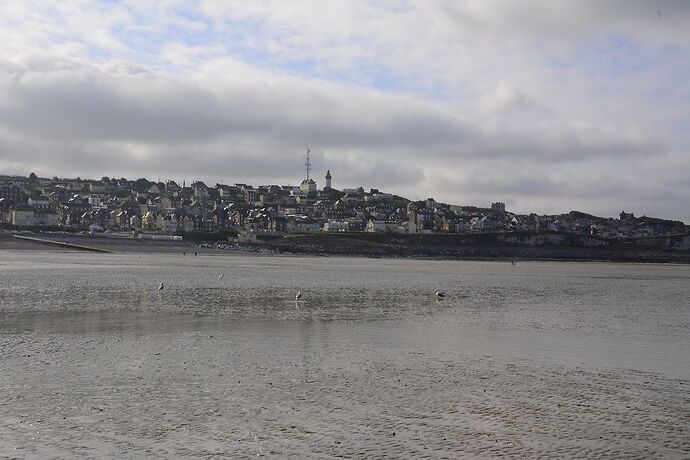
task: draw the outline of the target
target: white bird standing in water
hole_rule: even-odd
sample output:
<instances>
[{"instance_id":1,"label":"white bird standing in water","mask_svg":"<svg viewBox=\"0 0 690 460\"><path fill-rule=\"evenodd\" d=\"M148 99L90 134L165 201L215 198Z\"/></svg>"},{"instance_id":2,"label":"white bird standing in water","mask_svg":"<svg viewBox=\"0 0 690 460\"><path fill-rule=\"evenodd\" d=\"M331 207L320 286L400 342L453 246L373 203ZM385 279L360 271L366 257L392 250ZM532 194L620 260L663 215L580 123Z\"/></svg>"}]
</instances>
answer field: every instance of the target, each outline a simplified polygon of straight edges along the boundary
<instances>
[{"instance_id":1,"label":"white bird standing in water","mask_svg":"<svg viewBox=\"0 0 690 460\"><path fill-rule=\"evenodd\" d=\"M295 301L299 300L300 298L301 300L302 295L301 290L298 290L297 294L295 296Z\"/></svg>"},{"instance_id":2,"label":"white bird standing in water","mask_svg":"<svg viewBox=\"0 0 690 460\"><path fill-rule=\"evenodd\" d=\"M164 284L165 283L161 282L158 288L159 291L164 289Z\"/></svg>"},{"instance_id":3,"label":"white bird standing in water","mask_svg":"<svg viewBox=\"0 0 690 460\"><path fill-rule=\"evenodd\" d=\"M441 291L436 291L435 294L436 297L441 298L445 297L445 292Z\"/></svg>"}]
</instances>

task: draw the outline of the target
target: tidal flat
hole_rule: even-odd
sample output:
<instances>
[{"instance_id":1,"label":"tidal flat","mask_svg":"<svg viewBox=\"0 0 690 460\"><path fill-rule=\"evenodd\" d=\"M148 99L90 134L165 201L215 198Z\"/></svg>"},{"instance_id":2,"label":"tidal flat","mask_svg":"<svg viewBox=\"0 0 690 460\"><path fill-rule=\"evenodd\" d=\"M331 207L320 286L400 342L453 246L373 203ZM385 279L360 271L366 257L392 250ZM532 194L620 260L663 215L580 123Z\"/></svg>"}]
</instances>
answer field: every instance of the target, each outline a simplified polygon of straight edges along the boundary
<instances>
[{"instance_id":1,"label":"tidal flat","mask_svg":"<svg viewBox=\"0 0 690 460\"><path fill-rule=\"evenodd\" d=\"M0 250L0 458L144 457L403 458L505 457L510 458L682 458L690 456L690 267L677 265L532 262L521 263L359 258L152 253L98 254L51 250ZM435 290L446 291L445 299L434 298ZM297 289L304 295L295 303Z\"/></svg>"}]
</instances>

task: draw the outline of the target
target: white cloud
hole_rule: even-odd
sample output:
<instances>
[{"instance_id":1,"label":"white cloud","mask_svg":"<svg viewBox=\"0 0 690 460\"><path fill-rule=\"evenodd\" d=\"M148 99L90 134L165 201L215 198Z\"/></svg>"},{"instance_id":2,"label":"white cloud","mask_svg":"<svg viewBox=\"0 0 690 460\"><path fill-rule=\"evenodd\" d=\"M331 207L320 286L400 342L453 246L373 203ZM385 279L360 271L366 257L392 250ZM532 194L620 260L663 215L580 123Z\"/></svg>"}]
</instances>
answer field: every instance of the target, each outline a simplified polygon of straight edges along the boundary
<instances>
[{"instance_id":1,"label":"white cloud","mask_svg":"<svg viewBox=\"0 0 690 460\"><path fill-rule=\"evenodd\" d=\"M2 2L0 17L0 169L9 172L73 175L192 176L213 180L293 183L300 179L303 149L312 147L316 169L332 169L335 185L381 187L395 192L463 203L505 201L519 211L553 212L573 208L613 215L623 206L633 211L637 202L646 212L690 220L690 210L684 208L690 140L686 124L690 118L688 6L687 2L503 1L477 2L426 0L422 1L349 2L207 1L191 5L183 1L90 3L76 2Z\"/></svg>"}]
</instances>

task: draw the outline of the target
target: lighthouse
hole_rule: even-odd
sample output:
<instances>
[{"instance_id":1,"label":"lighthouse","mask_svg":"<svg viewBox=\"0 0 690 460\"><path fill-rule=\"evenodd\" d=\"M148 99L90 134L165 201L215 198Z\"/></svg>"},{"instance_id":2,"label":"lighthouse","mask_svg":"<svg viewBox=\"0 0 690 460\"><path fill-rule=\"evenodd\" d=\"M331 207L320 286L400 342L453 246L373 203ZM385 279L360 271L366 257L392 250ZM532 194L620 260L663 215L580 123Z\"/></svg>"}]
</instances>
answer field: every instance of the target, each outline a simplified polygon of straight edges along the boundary
<instances>
[{"instance_id":1,"label":"lighthouse","mask_svg":"<svg viewBox=\"0 0 690 460\"><path fill-rule=\"evenodd\" d=\"M330 171L328 169L325 177L326 183L325 187L326 189L330 189L331 187L331 179L332 177Z\"/></svg>"}]
</instances>

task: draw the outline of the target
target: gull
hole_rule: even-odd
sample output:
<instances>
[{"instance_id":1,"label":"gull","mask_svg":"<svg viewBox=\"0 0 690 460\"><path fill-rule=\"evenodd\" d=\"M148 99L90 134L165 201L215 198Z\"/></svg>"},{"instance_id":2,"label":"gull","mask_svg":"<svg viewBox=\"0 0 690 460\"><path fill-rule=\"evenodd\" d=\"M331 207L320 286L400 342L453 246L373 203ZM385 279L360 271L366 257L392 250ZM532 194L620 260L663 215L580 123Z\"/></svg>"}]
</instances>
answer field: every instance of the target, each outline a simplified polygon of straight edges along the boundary
<instances>
[{"instance_id":1,"label":"gull","mask_svg":"<svg viewBox=\"0 0 690 460\"><path fill-rule=\"evenodd\" d=\"M441 298L445 297L445 292L441 291L436 291L435 294L436 297Z\"/></svg>"},{"instance_id":2,"label":"gull","mask_svg":"<svg viewBox=\"0 0 690 460\"><path fill-rule=\"evenodd\" d=\"M295 296L295 301L299 300L302 296L301 290L298 290L297 294Z\"/></svg>"},{"instance_id":3,"label":"gull","mask_svg":"<svg viewBox=\"0 0 690 460\"><path fill-rule=\"evenodd\" d=\"M164 284L165 283L161 282L158 288L159 291L164 289Z\"/></svg>"},{"instance_id":4,"label":"gull","mask_svg":"<svg viewBox=\"0 0 690 460\"><path fill-rule=\"evenodd\" d=\"M218 275L218 279L222 279L224 275L222 273Z\"/></svg>"}]
</instances>

